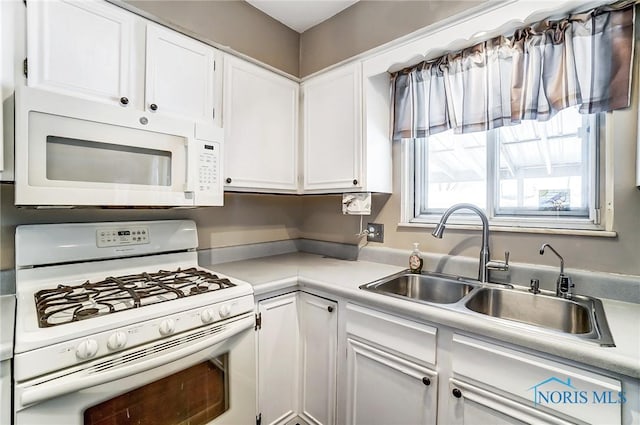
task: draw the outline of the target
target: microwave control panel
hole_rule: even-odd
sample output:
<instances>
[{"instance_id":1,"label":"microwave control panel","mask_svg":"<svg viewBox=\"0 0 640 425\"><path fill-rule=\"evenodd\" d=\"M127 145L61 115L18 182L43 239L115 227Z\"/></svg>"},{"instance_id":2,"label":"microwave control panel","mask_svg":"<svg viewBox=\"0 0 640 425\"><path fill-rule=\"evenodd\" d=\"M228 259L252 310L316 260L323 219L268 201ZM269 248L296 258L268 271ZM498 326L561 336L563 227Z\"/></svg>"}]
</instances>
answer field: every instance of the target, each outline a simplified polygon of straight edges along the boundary
<instances>
[{"instance_id":1,"label":"microwave control panel","mask_svg":"<svg viewBox=\"0 0 640 425\"><path fill-rule=\"evenodd\" d=\"M128 245L150 244L149 228L146 226L135 226L133 227L115 227L98 229L96 232L96 242L98 248Z\"/></svg>"},{"instance_id":2,"label":"microwave control panel","mask_svg":"<svg viewBox=\"0 0 640 425\"><path fill-rule=\"evenodd\" d=\"M204 143L199 155L199 171L198 187L199 191L208 192L217 190L218 186L219 154L219 145L216 143Z\"/></svg>"}]
</instances>

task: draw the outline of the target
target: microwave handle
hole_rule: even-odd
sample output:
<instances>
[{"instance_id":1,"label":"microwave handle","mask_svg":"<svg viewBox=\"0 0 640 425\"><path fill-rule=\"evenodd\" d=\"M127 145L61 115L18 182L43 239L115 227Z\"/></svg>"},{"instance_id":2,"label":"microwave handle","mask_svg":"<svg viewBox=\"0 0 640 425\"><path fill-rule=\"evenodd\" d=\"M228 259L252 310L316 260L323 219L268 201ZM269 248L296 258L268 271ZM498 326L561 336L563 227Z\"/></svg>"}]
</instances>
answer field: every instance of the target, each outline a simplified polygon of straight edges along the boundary
<instances>
[{"instance_id":1,"label":"microwave handle","mask_svg":"<svg viewBox=\"0 0 640 425\"><path fill-rule=\"evenodd\" d=\"M185 144L186 154L186 179L184 187L184 193L194 193L196 190L196 183L198 178L199 166L199 144L195 138L188 138Z\"/></svg>"}]
</instances>

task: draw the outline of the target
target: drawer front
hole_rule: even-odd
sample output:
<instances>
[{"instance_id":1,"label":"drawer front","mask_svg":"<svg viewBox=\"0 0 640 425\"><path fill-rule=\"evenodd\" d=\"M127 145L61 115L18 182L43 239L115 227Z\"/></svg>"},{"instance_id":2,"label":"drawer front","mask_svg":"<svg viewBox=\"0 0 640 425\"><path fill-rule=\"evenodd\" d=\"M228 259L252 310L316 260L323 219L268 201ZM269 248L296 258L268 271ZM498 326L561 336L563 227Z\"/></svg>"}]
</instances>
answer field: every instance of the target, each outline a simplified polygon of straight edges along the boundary
<instances>
[{"instance_id":1,"label":"drawer front","mask_svg":"<svg viewBox=\"0 0 640 425\"><path fill-rule=\"evenodd\" d=\"M463 380L467 378L527 400L529 405L542 410L549 409L556 411L588 423L621 423L622 404L625 400L620 381L594 373L522 352L461 335L454 335L452 353L452 367L455 377Z\"/></svg>"},{"instance_id":2,"label":"drawer front","mask_svg":"<svg viewBox=\"0 0 640 425\"><path fill-rule=\"evenodd\" d=\"M347 304L347 333L394 352L404 357L408 357L418 362L436 365L436 342L437 328L388 314L351 304Z\"/></svg>"}]
</instances>

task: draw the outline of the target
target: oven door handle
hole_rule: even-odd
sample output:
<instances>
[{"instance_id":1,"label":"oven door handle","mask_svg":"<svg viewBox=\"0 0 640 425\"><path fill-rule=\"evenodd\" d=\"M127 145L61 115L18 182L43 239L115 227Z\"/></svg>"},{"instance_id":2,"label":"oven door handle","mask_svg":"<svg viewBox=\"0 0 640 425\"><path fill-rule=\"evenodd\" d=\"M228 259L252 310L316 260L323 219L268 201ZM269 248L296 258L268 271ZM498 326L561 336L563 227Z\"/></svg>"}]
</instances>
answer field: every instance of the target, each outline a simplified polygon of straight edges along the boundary
<instances>
[{"instance_id":1,"label":"oven door handle","mask_svg":"<svg viewBox=\"0 0 640 425\"><path fill-rule=\"evenodd\" d=\"M224 330L197 342L190 343L181 348L176 349L164 354L152 355L148 358L143 358L126 365L121 365L105 371L94 371L95 365L67 375L38 384L24 387L19 396L23 407L74 392L111 382L159 367L225 342L230 337L254 326L253 315L249 314L231 323L227 323ZM131 350L144 350L155 345L165 345L172 340L163 339L159 342L152 343L142 347L137 347ZM110 361L117 364L117 358L113 359L101 359L100 364ZM185 338L181 335L174 339Z\"/></svg>"}]
</instances>

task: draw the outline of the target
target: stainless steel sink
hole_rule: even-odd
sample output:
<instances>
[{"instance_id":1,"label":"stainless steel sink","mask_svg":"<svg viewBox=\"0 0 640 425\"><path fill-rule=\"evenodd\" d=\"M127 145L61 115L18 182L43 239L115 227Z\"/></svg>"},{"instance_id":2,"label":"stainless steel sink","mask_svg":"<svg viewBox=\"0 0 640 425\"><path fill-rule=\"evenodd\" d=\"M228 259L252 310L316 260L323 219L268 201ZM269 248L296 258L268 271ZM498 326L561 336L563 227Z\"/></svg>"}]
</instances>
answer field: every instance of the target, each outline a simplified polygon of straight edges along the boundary
<instances>
[{"instance_id":1,"label":"stainless steel sink","mask_svg":"<svg viewBox=\"0 0 640 425\"><path fill-rule=\"evenodd\" d=\"M575 296L570 300L549 295L533 294L525 291L509 290L491 287L478 289L465 303L465 307L472 311L501 319L510 320L577 336L595 341L604 346L614 346L613 342L600 300L582 296Z\"/></svg>"},{"instance_id":2,"label":"stainless steel sink","mask_svg":"<svg viewBox=\"0 0 640 425\"><path fill-rule=\"evenodd\" d=\"M449 304L456 303L472 291L476 286L457 279L436 274L415 274L408 272L403 272L368 284L360 286L361 289L412 300L415 301L440 304Z\"/></svg>"},{"instance_id":3,"label":"stainless steel sink","mask_svg":"<svg viewBox=\"0 0 640 425\"><path fill-rule=\"evenodd\" d=\"M571 300L555 296L549 290L535 295L523 287L505 284L483 283L459 277L434 273L412 274L408 270L361 286L360 289L415 302L423 303L469 315L482 315L495 321L505 323L509 321L532 331L597 343L602 346L615 346L606 318L602 302L597 299L575 294Z\"/></svg>"}]
</instances>

